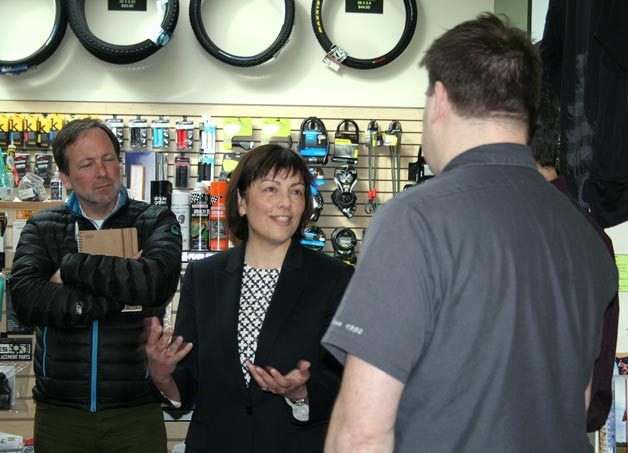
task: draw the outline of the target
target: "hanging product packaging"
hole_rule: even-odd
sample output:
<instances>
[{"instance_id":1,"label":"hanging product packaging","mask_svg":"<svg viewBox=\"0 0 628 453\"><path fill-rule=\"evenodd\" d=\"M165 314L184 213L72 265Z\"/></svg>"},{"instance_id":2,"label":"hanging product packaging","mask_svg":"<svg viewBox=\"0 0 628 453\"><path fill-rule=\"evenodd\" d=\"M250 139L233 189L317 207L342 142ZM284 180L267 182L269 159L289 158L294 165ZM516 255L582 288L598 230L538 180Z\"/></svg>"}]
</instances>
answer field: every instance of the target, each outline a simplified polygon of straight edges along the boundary
<instances>
[{"instance_id":1,"label":"hanging product packaging","mask_svg":"<svg viewBox=\"0 0 628 453\"><path fill-rule=\"evenodd\" d=\"M194 127L194 123L186 118L188 117L183 115L183 119L178 121L175 123L176 135L176 146L177 150L184 151L192 150L194 141L193 139Z\"/></svg>"},{"instance_id":2,"label":"hanging product packaging","mask_svg":"<svg viewBox=\"0 0 628 453\"><path fill-rule=\"evenodd\" d=\"M225 204L228 186L227 181L221 180L216 181L212 181L210 185L210 241L209 246L212 251L221 251L228 249L228 230L226 220L226 209Z\"/></svg>"},{"instance_id":3,"label":"hanging product packaging","mask_svg":"<svg viewBox=\"0 0 628 453\"><path fill-rule=\"evenodd\" d=\"M130 140L130 146L133 148L146 148L147 144L148 130L148 124L147 120L142 118L138 115L135 120L129 120Z\"/></svg>"},{"instance_id":4,"label":"hanging product packaging","mask_svg":"<svg viewBox=\"0 0 628 453\"><path fill-rule=\"evenodd\" d=\"M121 147L123 143L123 135L124 123L122 119L117 118L117 115L113 115L113 118L108 118L104 120L105 125L110 129L118 141Z\"/></svg>"},{"instance_id":5,"label":"hanging product packaging","mask_svg":"<svg viewBox=\"0 0 628 453\"><path fill-rule=\"evenodd\" d=\"M170 123L168 119L163 117L164 116L159 116L159 118L154 120L151 122L152 138L152 148L168 148L170 143Z\"/></svg>"}]
</instances>

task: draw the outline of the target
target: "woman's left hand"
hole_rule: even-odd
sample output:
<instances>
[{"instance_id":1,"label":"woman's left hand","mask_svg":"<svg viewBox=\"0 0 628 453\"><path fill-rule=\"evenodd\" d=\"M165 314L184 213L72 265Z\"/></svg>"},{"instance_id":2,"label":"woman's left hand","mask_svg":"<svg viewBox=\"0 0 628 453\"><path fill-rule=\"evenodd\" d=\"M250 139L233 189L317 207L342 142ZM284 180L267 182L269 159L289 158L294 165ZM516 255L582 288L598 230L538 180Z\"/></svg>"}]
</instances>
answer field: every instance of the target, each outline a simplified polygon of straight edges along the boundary
<instances>
[{"instance_id":1,"label":"woman's left hand","mask_svg":"<svg viewBox=\"0 0 628 453\"><path fill-rule=\"evenodd\" d=\"M262 390L290 399L307 399L308 397L306 384L310 377L310 373L309 369L311 365L307 360L300 360L297 364L296 368L284 375L274 368L269 366L265 368L255 364L247 363L248 370Z\"/></svg>"}]
</instances>

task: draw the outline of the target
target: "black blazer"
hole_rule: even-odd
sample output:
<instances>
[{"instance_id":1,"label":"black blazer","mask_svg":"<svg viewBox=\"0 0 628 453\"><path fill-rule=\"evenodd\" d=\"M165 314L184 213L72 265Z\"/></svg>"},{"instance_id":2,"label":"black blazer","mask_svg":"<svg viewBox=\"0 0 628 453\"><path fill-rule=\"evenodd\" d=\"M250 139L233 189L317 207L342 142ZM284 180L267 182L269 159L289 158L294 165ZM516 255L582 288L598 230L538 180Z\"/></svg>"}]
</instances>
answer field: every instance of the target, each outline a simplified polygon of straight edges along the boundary
<instances>
[{"instance_id":1,"label":"black blazer","mask_svg":"<svg viewBox=\"0 0 628 453\"><path fill-rule=\"evenodd\" d=\"M237 323L244 257L244 244L204 260L188 264L182 285L175 334L194 344L192 351L178 365L174 375L184 406L196 405L186 439L186 447L203 452L258 453L292 452L297 453L321 452L332 407L339 387L341 366L321 345L320 341L334 314L353 271L352 267L325 254L301 247L295 239L289 248L259 336L255 362L264 366L270 365L285 374L294 368L300 359L311 361L311 377L307 384L310 408L309 422L300 422L293 417L291 408L282 397L261 390L253 378L248 389L241 370L237 340Z\"/></svg>"}]
</instances>

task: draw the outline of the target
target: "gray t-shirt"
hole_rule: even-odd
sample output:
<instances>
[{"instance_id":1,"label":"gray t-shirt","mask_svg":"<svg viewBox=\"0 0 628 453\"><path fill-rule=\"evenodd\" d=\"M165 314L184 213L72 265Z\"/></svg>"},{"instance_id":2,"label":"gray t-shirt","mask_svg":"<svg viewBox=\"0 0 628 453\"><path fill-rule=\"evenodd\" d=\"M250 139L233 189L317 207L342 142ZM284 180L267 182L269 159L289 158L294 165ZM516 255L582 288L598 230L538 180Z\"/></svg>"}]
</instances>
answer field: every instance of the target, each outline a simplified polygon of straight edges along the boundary
<instances>
[{"instance_id":1,"label":"gray t-shirt","mask_svg":"<svg viewBox=\"0 0 628 453\"><path fill-rule=\"evenodd\" d=\"M404 383L395 430L396 452L456 452L586 452L584 393L598 351L603 312L618 287L616 268L599 236L569 201L537 173L529 148L521 145L497 144L473 148L454 159L439 176L398 196L379 210L368 230L356 272L322 343L342 362L350 352Z\"/></svg>"}]
</instances>

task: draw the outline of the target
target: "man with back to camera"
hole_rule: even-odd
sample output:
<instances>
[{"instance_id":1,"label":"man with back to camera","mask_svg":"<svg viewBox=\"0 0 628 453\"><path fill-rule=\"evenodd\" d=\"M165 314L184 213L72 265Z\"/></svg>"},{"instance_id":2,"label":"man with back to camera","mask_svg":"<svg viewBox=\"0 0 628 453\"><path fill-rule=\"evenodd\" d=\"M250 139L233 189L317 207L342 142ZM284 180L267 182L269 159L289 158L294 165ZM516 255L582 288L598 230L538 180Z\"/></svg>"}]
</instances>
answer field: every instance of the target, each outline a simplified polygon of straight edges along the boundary
<instances>
[{"instance_id":1,"label":"man with back to camera","mask_svg":"<svg viewBox=\"0 0 628 453\"><path fill-rule=\"evenodd\" d=\"M72 193L66 204L32 215L23 230L15 253L10 284L14 307L21 322L36 327L35 375L37 381L32 393L36 402L34 434L37 453L56 452L166 452L166 434L158 396L148 377L143 342L144 319L152 315L163 316L165 307L176 290L181 270L181 232L176 218L170 210L130 199L121 184L120 161L120 146L115 136L99 119L80 119L68 123L59 133L51 146L63 183ZM81 253L77 251L76 230L106 229L132 227L137 229L140 252L131 259ZM138 312L124 309L125 305L142 305Z\"/></svg>"},{"instance_id":2,"label":"man with back to camera","mask_svg":"<svg viewBox=\"0 0 628 453\"><path fill-rule=\"evenodd\" d=\"M437 176L387 203L374 217L354 276L323 342L346 366L326 443L326 452L416 452L418 448L427 452L582 452L590 447L586 434L586 390L597 353L604 310L617 288L617 269L596 232L566 198L545 181L538 172L526 139L537 114L541 75L540 58L524 32L510 27L488 12L452 28L433 43L422 60L429 76L422 140L426 160Z\"/></svg>"},{"instance_id":3,"label":"man with back to camera","mask_svg":"<svg viewBox=\"0 0 628 453\"><path fill-rule=\"evenodd\" d=\"M542 87L536 128L530 144L537 168L544 178L566 196L582 213L595 229L605 243L611 257L615 257L611 239L587 212L581 208L577 201L571 196L565 179L557 173L558 164L560 132L560 113L559 100L549 84L544 83ZM610 411L612 400L612 381L615 359L619 312L619 303L618 294L616 293L604 312L601 347L593 369L590 405L587 412L587 431L591 432L599 430L604 424Z\"/></svg>"}]
</instances>

